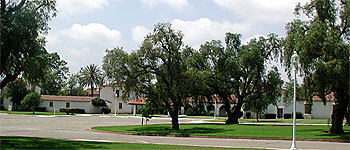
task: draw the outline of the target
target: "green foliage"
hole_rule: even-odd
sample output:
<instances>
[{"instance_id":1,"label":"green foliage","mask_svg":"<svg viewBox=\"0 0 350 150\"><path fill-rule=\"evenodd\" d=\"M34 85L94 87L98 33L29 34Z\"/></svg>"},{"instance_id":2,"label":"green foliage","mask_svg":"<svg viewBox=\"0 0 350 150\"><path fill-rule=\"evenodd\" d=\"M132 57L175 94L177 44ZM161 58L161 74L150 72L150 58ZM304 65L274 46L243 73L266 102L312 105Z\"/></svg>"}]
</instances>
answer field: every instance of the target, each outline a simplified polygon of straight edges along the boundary
<instances>
[{"instance_id":1,"label":"green foliage","mask_svg":"<svg viewBox=\"0 0 350 150\"><path fill-rule=\"evenodd\" d=\"M215 40L206 43L201 46L198 54L193 54L194 60L193 67L201 71L203 75L206 79L205 82L208 88L207 91L211 94L216 94L224 102L226 112L228 115L228 119L226 123L238 123L239 114L242 106L249 110L256 111L262 111L270 104L275 104L280 94L281 87L283 83L276 67L269 69L264 66L265 62L276 58L281 47L281 40L276 35L272 34L268 35L267 38L261 37L253 39L246 45L241 45L240 34L226 33L225 41L226 47L222 45L221 41ZM235 95L237 100L235 107L231 107L232 99L231 95Z\"/></svg>"},{"instance_id":2,"label":"green foliage","mask_svg":"<svg viewBox=\"0 0 350 150\"><path fill-rule=\"evenodd\" d=\"M87 93L85 93L83 87L78 84L79 80L79 75L77 74L71 74L69 77L64 91L60 92L59 95L74 96L87 96Z\"/></svg>"},{"instance_id":3,"label":"green foliage","mask_svg":"<svg viewBox=\"0 0 350 150\"><path fill-rule=\"evenodd\" d=\"M60 56L56 53L50 53L46 55L49 63L48 64L48 68L45 72L44 78L42 80L40 86L41 90L41 94L46 95L58 95L59 93L65 86L66 75L68 74L69 70L67 66L67 62L63 60L60 60Z\"/></svg>"},{"instance_id":4,"label":"green foliage","mask_svg":"<svg viewBox=\"0 0 350 150\"><path fill-rule=\"evenodd\" d=\"M32 110L34 115L35 112L35 108L38 107L40 106L38 105L40 105L42 101L40 100L40 96L39 94L35 92L32 92L26 95L21 103L23 106L27 108Z\"/></svg>"},{"instance_id":5,"label":"green foliage","mask_svg":"<svg viewBox=\"0 0 350 150\"><path fill-rule=\"evenodd\" d=\"M48 61L45 56L47 52L45 48L45 40L43 36L46 34L49 28L48 25L49 20L56 15L56 4L55 0L21 0L20 2L16 1L7 1L5 0L1 2L0 19L0 34L1 38L0 45L0 77L3 79L0 83L0 89L3 89L6 85L8 83L15 80L20 75L33 83L39 83L41 79L43 79L47 67L46 63Z\"/></svg>"},{"instance_id":6,"label":"green foliage","mask_svg":"<svg viewBox=\"0 0 350 150\"><path fill-rule=\"evenodd\" d=\"M77 113L84 114L85 113L85 109L73 108L60 108L59 111L61 112L65 112L68 116L69 114L74 115L72 114Z\"/></svg>"},{"instance_id":7,"label":"green foliage","mask_svg":"<svg viewBox=\"0 0 350 150\"><path fill-rule=\"evenodd\" d=\"M111 113L111 109L107 107L103 107L102 110L103 114L107 114Z\"/></svg>"},{"instance_id":8,"label":"green foliage","mask_svg":"<svg viewBox=\"0 0 350 150\"><path fill-rule=\"evenodd\" d=\"M147 117L145 118L151 119L153 114L154 114L153 109L151 104L147 103L145 104L147 105L145 105L140 108L142 118L143 117Z\"/></svg>"},{"instance_id":9,"label":"green foliage","mask_svg":"<svg viewBox=\"0 0 350 150\"><path fill-rule=\"evenodd\" d=\"M190 108L186 111L186 115L189 116L204 116L208 114L207 110L206 112L204 108L196 107L192 107Z\"/></svg>"},{"instance_id":10,"label":"green foliage","mask_svg":"<svg viewBox=\"0 0 350 150\"><path fill-rule=\"evenodd\" d=\"M276 119L276 114L266 113L264 115L265 120L266 119Z\"/></svg>"},{"instance_id":11,"label":"green foliage","mask_svg":"<svg viewBox=\"0 0 350 150\"><path fill-rule=\"evenodd\" d=\"M107 105L105 101L105 100L99 98L95 98L97 99L92 100L92 104L97 107L106 107Z\"/></svg>"},{"instance_id":12,"label":"green foliage","mask_svg":"<svg viewBox=\"0 0 350 150\"><path fill-rule=\"evenodd\" d=\"M340 5L336 5L336 2L331 0L312 0L303 6L297 5L296 10L296 19L288 23L286 27L287 32L287 36L284 42L283 60L284 64L287 68L289 75L292 69L290 58L295 50L300 56L300 67L299 69L304 77L304 83L306 83L307 94L312 98L312 93L316 93L326 104L326 95L333 92L336 99L336 109L333 110L332 115L332 127L330 132L335 133L343 133L342 122L346 109L349 104L350 94L349 66L350 50L349 40L350 28L349 18L350 2L346 0L339 1ZM308 18L304 20L301 19L300 14L305 14Z\"/></svg>"},{"instance_id":13,"label":"green foliage","mask_svg":"<svg viewBox=\"0 0 350 150\"><path fill-rule=\"evenodd\" d=\"M21 104L21 103L23 99L29 92L29 90L25 87L27 86L26 82L19 78L14 81L7 84L5 88L3 89L1 97L2 99L5 98L10 98L11 102L15 105L15 109L13 110L16 110L16 106Z\"/></svg>"},{"instance_id":14,"label":"green foliage","mask_svg":"<svg viewBox=\"0 0 350 150\"><path fill-rule=\"evenodd\" d=\"M93 93L94 89L94 87L99 85L99 80L101 75L101 71L98 66L95 65L95 64L91 64L87 66L81 68L79 72L79 81L82 86L90 86L91 90L91 93ZM91 97L93 97L93 94L91 94Z\"/></svg>"},{"instance_id":15,"label":"green foliage","mask_svg":"<svg viewBox=\"0 0 350 150\"><path fill-rule=\"evenodd\" d=\"M147 95L151 103L165 105L173 120L172 121L174 130L179 130L178 119L178 112L180 107L186 98L190 95L193 88L192 84L195 80L190 76L193 74L188 72L188 55L193 49L183 46L183 35L180 31L176 31L171 28L171 24L167 23L161 23L156 25L153 31L146 36L139 50L130 54L128 54L121 49L123 48L116 48L112 50L107 50L103 63L103 68L108 78L112 80L117 86L124 85L125 90L122 97L124 97L128 92L132 91L138 94L142 93Z\"/></svg>"}]
</instances>

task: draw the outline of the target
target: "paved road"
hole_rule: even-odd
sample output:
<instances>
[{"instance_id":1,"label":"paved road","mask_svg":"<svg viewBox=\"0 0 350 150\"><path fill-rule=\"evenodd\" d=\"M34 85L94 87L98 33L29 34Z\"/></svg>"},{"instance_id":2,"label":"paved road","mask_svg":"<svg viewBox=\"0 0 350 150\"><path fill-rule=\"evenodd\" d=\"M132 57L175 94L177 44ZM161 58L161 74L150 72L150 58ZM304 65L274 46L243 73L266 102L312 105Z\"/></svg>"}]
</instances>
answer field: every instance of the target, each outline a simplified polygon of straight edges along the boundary
<instances>
[{"instance_id":1,"label":"paved road","mask_svg":"<svg viewBox=\"0 0 350 150\"><path fill-rule=\"evenodd\" d=\"M46 116L39 117L37 116L30 116L10 115L0 114L0 136L25 136L49 138L76 140L87 140L96 141L117 142L142 143L178 145L206 146L215 147L249 148L285 149L289 149L291 141L270 140L253 140L231 139L199 138L162 137L150 136L138 136L114 134L93 132L88 130L90 127L99 126L135 125L140 124L140 118L103 116L98 115L88 116L56 117ZM297 147L300 149L315 149L350 150L350 143L319 142L303 141L297 141ZM155 118L150 121L151 124L158 123L170 123L170 119L166 118L161 118L157 119ZM180 123L195 121L199 120L184 119L180 119Z\"/></svg>"}]
</instances>

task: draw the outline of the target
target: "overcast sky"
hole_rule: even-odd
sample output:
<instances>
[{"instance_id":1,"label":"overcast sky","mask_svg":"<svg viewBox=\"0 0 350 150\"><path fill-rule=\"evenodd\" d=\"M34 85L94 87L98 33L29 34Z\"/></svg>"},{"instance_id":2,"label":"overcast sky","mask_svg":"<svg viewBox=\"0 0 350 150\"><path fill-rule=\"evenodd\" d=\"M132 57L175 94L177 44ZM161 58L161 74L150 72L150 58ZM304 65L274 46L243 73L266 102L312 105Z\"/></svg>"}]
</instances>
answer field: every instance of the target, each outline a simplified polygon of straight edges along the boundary
<instances>
[{"instance_id":1,"label":"overcast sky","mask_svg":"<svg viewBox=\"0 0 350 150\"><path fill-rule=\"evenodd\" d=\"M47 50L50 52L58 52L62 59L67 61L71 73L77 73L81 67L91 64L95 64L101 66L103 58L106 49L112 49L118 46L129 52L137 50L145 35L149 33L157 23L171 22L174 29L181 30L184 34L184 43L198 49L200 45L210 40L223 40L226 32L238 33L242 34L242 41L245 42L254 37L274 33L280 36L285 36L285 24L293 19L294 6L299 2L303 4L306 0L301 1L299 0L57 0L58 15L50 21L49 25L51 29L46 37L47 41Z\"/></svg>"}]
</instances>

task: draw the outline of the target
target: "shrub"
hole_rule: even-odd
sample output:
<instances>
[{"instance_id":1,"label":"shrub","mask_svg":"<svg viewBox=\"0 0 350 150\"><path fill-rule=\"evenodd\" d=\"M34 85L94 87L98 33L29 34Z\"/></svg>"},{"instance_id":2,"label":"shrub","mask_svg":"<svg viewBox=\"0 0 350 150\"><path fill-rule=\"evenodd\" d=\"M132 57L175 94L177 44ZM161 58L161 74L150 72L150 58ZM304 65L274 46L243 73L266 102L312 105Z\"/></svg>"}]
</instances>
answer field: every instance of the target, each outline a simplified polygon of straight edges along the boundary
<instances>
[{"instance_id":1,"label":"shrub","mask_svg":"<svg viewBox=\"0 0 350 150\"><path fill-rule=\"evenodd\" d=\"M40 97L40 95L39 94L35 92L32 92L26 95L21 103L25 108L30 109L32 110L33 114L35 113L35 109L37 106L38 108L41 102Z\"/></svg>"},{"instance_id":2,"label":"shrub","mask_svg":"<svg viewBox=\"0 0 350 150\"><path fill-rule=\"evenodd\" d=\"M264 113L265 119L276 119L276 114L272 114L266 113L265 115Z\"/></svg>"},{"instance_id":3,"label":"shrub","mask_svg":"<svg viewBox=\"0 0 350 150\"><path fill-rule=\"evenodd\" d=\"M301 112L296 112L296 119L304 119L304 118Z\"/></svg>"},{"instance_id":4,"label":"shrub","mask_svg":"<svg viewBox=\"0 0 350 150\"><path fill-rule=\"evenodd\" d=\"M73 108L60 108L60 110L58 111L67 113L67 115L72 114L73 115L75 113L81 113L81 114L85 113L85 109Z\"/></svg>"},{"instance_id":5,"label":"shrub","mask_svg":"<svg viewBox=\"0 0 350 150\"><path fill-rule=\"evenodd\" d=\"M238 118L244 117L243 116L243 111L240 111L239 114Z\"/></svg>"},{"instance_id":6,"label":"shrub","mask_svg":"<svg viewBox=\"0 0 350 150\"><path fill-rule=\"evenodd\" d=\"M191 107L193 108L189 108L186 113L187 116L203 116L207 114L207 112L206 111L201 109L197 107Z\"/></svg>"},{"instance_id":7,"label":"shrub","mask_svg":"<svg viewBox=\"0 0 350 150\"><path fill-rule=\"evenodd\" d=\"M106 114L107 114L111 113L111 109L107 107L103 107L102 110L103 113Z\"/></svg>"},{"instance_id":8,"label":"shrub","mask_svg":"<svg viewBox=\"0 0 350 150\"><path fill-rule=\"evenodd\" d=\"M5 107L4 106L0 106L0 110L5 110Z\"/></svg>"},{"instance_id":9,"label":"shrub","mask_svg":"<svg viewBox=\"0 0 350 150\"><path fill-rule=\"evenodd\" d=\"M291 119L292 118L292 114L284 114L284 119Z\"/></svg>"},{"instance_id":10,"label":"shrub","mask_svg":"<svg viewBox=\"0 0 350 150\"><path fill-rule=\"evenodd\" d=\"M46 107L37 107L33 110L40 112L46 112Z\"/></svg>"},{"instance_id":11,"label":"shrub","mask_svg":"<svg viewBox=\"0 0 350 150\"><path fill-rule=\"evenodd\" d=\"M251 118L251 113L250 112L246 112L246 118L249 119Z\"/></svg>"},{"instance_id":12,"label":"shrub","mask_svg":"<svg viewBox=\"0 0 350 150\"><path fill-rule=\"evenodd\" d=\"M106 107L107 105L105 101L105 100L99 98L95 98L97 99L92 100L92 104L97 107Z\"/></svg>"}]
</instances>

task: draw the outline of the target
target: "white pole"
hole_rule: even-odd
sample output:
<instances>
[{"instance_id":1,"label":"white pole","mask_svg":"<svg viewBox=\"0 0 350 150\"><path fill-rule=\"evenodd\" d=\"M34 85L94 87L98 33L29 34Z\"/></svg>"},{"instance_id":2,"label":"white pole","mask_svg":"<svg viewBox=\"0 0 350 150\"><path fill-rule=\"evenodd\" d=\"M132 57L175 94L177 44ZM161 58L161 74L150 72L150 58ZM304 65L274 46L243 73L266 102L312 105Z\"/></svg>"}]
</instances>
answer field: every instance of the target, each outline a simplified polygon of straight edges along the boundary
<instances>
[{"instance_id":1,"label":"white pole","mask_svg":"<svg viewBox=\"0 0 350 150\"><path fill-rule=\"evenodd\" d=\"M214 114L214 120L216 120L216 116L217 106L216 98L215 96L215 101Z\"/></svg>"},{"instance_id":2,"label":"white pole","mask_svg":"<svg viewBox=\"0 0 350 150\"><path fill-rule=\"evenodd\" d=\"M137 105L134 105L134 109L133 116L136 116L136 111Z\"/></svg>"},{"instance_id":3,"label":"white pole","mask_svg":"<svg viewBox=\"0 0 350 150\"><path fill-rule=\"evenodd\" d=\"M295 65L294 70L294 90L293 105L293 139L292 144L290 150L297 150L296 146L295 137L296 120L296 75L297 69Z\"/></svg>"},{"instance_id":4,"label":"white pole","mask_svg":"<svg viewBox=\"0 0 350 150\"><path fill-rule=\"evenodd\" d=\"M115 107L115 114L114 114L116 117L117 104L117 98L115 101L115 105L114 103Z\"/></svg>"},{"instance_id":5,"label":"white pole","mask_svg":"<svg viewBox=\"0 0 350 150\"><path fill-rule=\"evenodd\" d=\"M54 109L54 113L53 111L55 117L55 107Z\"/></svg>"}]
</instances>

